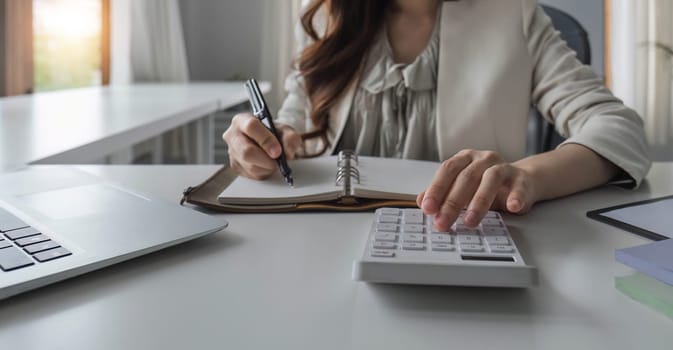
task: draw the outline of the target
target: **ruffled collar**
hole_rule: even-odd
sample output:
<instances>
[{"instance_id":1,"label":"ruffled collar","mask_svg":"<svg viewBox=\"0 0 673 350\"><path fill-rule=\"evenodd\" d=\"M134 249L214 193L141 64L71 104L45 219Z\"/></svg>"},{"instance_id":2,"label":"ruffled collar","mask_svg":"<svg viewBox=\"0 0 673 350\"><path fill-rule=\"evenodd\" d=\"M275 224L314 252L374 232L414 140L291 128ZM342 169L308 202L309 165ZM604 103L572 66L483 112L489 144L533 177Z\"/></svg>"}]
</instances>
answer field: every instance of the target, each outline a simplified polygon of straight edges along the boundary
<instances>
[{"instance_id":1,"label":"ruffled collar","mask_svg":"<svg viewBox=\"0 0 673 350\"><path fill-rule=\"evenodd\" d=\"M402 87L416 91L430 90L435 89L437 79L437 66L439 51L439 33L440 21L439 18L436 22L432 35L428 44L418 57L410 64L396 63L393 58L392 49L389 42L386 30L383 30L375 47L371 50L369 58L372 63L362 79L360 85L365 90L372 94L377 94L385 90L396 87L398 89Z\"/></svg>"}]
</instances>

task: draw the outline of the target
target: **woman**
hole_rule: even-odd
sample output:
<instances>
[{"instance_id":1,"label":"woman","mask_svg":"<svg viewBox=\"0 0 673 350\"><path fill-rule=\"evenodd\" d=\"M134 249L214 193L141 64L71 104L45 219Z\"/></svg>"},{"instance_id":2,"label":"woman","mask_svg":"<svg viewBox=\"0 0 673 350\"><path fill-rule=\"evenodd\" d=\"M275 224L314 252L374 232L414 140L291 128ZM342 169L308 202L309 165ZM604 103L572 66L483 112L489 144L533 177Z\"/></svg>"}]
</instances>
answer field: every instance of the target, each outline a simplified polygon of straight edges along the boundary
<instances>
[{"instance_id":1,"label":"woman","mask_svg":"<svg viewBox=\"0 0 673 350\"><path fill-rule=\"evenodd\" d=\"M610 93L591 69L578 61L534 0L460 0L454 1L422 0L313 0L302 16L302 49L296 69L287 79L286 88L289 94L278 114L284 148L288 157L330 154L339 149L354 149L362 155L424 159L443 161L433 180L416 201L426 215L434 215L436 229L447 230L466 207L465 224L476 226L490 208L525 214L536 202L570 194L617 180L628 180L637 187L650 168L641 118ZM275 160L281 153L280 143L249 113L236 116L223 137L228 142L231 165L245 176L262 180L277 170ZM528 110L533 104L567 141L555 150L524 158Z\"/></svg>"}]
</instances>

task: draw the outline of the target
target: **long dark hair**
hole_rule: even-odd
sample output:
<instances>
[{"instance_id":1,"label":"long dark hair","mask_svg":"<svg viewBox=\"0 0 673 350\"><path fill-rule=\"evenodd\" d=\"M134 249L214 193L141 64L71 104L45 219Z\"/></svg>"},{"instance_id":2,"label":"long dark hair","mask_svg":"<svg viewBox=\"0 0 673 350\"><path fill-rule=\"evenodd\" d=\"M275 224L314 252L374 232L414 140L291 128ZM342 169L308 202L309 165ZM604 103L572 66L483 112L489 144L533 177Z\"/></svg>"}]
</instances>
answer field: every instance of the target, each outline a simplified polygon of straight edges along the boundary
<instances>
[{"instance_id":1,"label":"long dark hair","mask_svg":"<svg viewBox=\"0 0 673 350\"><path fill-rule=\"evenodd\" d=\"M362 67L366 54L383 26L386 10L391 1L387 0L313 0L302 15L301 22L303 29L313 41L304 50L298 58L298 68L304 79L306 92L311 104L310 117L315 128L314 132L303 135L304 139L320 137L324 146L320 154L324 153L328 146L326 135L329 125L329 112L352 82ZM325 33L318 33L313 22L316 15L322 9L327 10L327 28Z\"/></svg>"}]
</instances>

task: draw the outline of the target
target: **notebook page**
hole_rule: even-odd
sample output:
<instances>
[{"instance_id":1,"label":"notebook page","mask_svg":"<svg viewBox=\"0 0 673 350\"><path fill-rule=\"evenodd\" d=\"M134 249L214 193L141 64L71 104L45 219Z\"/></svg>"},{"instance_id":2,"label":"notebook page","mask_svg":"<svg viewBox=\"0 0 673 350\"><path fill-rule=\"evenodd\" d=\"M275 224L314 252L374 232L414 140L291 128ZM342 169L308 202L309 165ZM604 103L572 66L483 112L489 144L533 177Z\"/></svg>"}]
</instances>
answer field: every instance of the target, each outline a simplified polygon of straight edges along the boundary
<instances>
[{"instance_id":1,"label":"notebook page","mask_svg":"<svg viewBox=\"0 0 673 350\"><path fill-rule=\"evenodd\" d=\"M318 158L297 160L288 162L294 179L294 187L290 187L277 170L271 178L260 181L238 176L219 196L220 202L230 204L276 204L299 203L338 199L343 193L343 187L334 185L337 169L337 157L318 157Z\"/></svg>"},{"instance_id":2,"label":"notebook page","mask_svg":"<svg viewBox=\"0 0 673 350\"><path fill-rule=\"evenodd\" d=\"M391 158L379 158L359 156L357 167L360 173L360 184L352 183L353 193L357 197L396 200L414 200L419 193L425 190L430 183L439 167L440 163L425 161L408 160Z\"/></svg>"}]
</instances>

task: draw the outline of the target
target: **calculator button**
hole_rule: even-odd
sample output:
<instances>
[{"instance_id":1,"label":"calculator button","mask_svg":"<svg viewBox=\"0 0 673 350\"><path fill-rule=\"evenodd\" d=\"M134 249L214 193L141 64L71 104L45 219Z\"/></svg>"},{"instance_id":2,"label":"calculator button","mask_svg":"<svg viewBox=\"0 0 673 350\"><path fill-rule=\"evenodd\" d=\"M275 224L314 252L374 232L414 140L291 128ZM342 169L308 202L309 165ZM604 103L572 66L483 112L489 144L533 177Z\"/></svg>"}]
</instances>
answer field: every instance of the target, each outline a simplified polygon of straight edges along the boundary
<instances>
[{"instance_id":1,"label":"calculator button","mask_svg":"<svg viewBox=\"0 0 673 350\"><path fill-rule=\"evenodd\" d=\"M49 240L50 239L46 236L42 234L38 235L37 235L19 239L15 241L17 245L21 246L19 247L24 247L32 244L44 242Z\"/></svg>"},{"instance_id":2,"label":"calculator button","mask_svg":"<svg viewBox=\"0 0 673 350\"><path fill-rule=\"evenodd\" d=\"M483 225L481 226L492 226L501 227L502 225L499 219L485 218L487 219L482 220L481 224Z\"/></svg>"},{"instance_id":3,"label":"calculator button","mask_svg":"<svg viewBox=\"0 0 673 350\"><path fill-rule=\"evenodd\" d=\"M415 243L423 243L425 242L425 238L423 235L417 234L405 234L407 235L403 235L403 240L404 242Z\"/></svg>"},{"instance_id":4,"label":"calculator button","mask_svg":"<svg viewBox=\"0 0 673 350\"><path fill-rule=\"evenodd\" d=\"M380 233L375 235L375 241L386 242L396 242L397 240L397 235L388 233Z\"/></svg>"},{"instance_id":5,"label":"calculator button","mask_svg":"<svg viewBox=\"0 0 673 350\"><path fill-rule=\"evenodd\" d=\"M493 211L489 211L489 213L488 211L484 218L488 218L497 219L498 217L498 213Z\"/></svg>"},{"instance_id":6,"label":"calculator button","mask_svg":"<svg viewBox=\"0 0 673 350\"><path fill-rule=\"evenodd\" d=\"M467 245L461 245L461 251L466 252L484 252L484 247L481 245L469 244L465 244Z\"/></svg>"},{"instance_id":7,"label":"calculator button","mask_svg":"<svg viewBox=\"0 0 673 350\"><path fill-rule=\"evenodd\" d=\"M17 248L13 247L8 247L10 248L0 249L0 268L5 271L9 271L32 265L34 264L33 260L28 257L27 255Z\"/></svg>"},{"instance_id":8,"label":"calculator button","mask_svg":"<svg viewBox=\"0 0 673 350\"><path fill-rule=\"evenodd\" d=\"M373 247L373 248L378 249L388 250L393 249L393 250L397 248L397 245L393 243L389 242L374 242Z\"/></svg>"},{"instance_id":9,"label":"calculator button","mask_svg":"<svg viewBox=\"0 0 673 350\"><path fill-rule=\"evenodd\" d=\"M424 226L422 225L404 225L402 228L404 233L424 233Z\"/></svg>"},{"instance_id":10,"label":"calculator button","mask_svg":"<svg viewBox=\"0 0 673 350\"><path fill-rule=\"evenodd\" d=\"M447 251L445 252L455 251L455 246L451 244L439 243L437 244L433 244L432 246L432 250L435 251Z\"/></svg>"},{"instance_id":11,"label":"calculator button","mask_svg":"<svg viewBox=\"0 0 673 350\"><path fill-rule=\"evenodd\" d=\"M0 240L0 249L9 248L7 247L12 247L12 243L6 240Z\"/></svg>"},{"instance_id":12,"label":"calculator button","mask_svg":"<svg viewBox=\"0 0 673 350\"><path fill-rule=\"evenodd\" d=\"M465 226L458 226L456 229L456 233L462 235L478 235L480 231L477 229L473 228L469 228Z\"/></svg>"},{"instance_id":13,"label":"calculator button","mask_svg":"<svg viewBox=\"0 0 673 350\"><path fill-rule=\"evenodd\" d=\"M44 262L71 255L72 253L62 247L57 248L49 250L38 253L36 253L33 257L40 262Z\"/></svg>"},{"instance_id":14,"label":"calculator button","mask_svg":"<svg viewBox=\"0 0 673 350\"><path fill-rule=\"evenodd\" d=\"M426 249L426 248L425 244L417 243L404 243L402 247L404 249L402 250L417 251L422 251Z\"/></svg>"},{"instance_id":15,"label":"calculator button","mask_svg":"<svg viewBox=\"0 0 673 350\"><path fill-rule=\"evenodd\" d=\"M380 223L376 225L376 231L379 232L389 232L393 233L397 232L397 225L393 224L388 224Z\"/></svg>"},{"instance_id":16,"label":"calculator button","mask_svg":"<svg viewBox=\"0 0 673 350\"><path fill-rule=\"evenodd\" d=\"M391 208L381 208L379 212L383 215L389 215L398 216L400 215L400 211L399 209Z\"/></svg>"},{"instance_id":17,"label":"calculator button","mask_svg":"<svg viewBox=\"0 0 673 350\"><path fill-rule=\"evenodd\" d=\"M463 235L459 235L458 237L458 241L461 245L466 244L479 244L481 243L481 239L477 236L472 236L468 235L468 236Z\"/></svg>"},{"instance_id":18,"label":"calculator button","mask_svg":"<svg viewBox=\"0 0 673 350\"><path fill-rule=\"evenodd\" d=\"M11 231L4 234L11 240L16 240L22 238L37 235L41 233L36 229L32 227L28 227L26 228Z\"/></svg>"},{"instance_id":19,"label":"calculator button","mask_svg":"<svg viewBox=\"0 0 673 350\"><path fill-rule=\"evenodd\" d=\"M431 242L436 243L444 243L448 244L452 243L453 240L451 235L447 234L432 234L430 237Z\"/></svg>"},{"instance_id":20,"label":"calculator button","mask_svg":"<svg viewBox=\"0 0 673 350\"><path fill-rule=\"evenodd\" d=\"M513 253L515 249L510 246L505 246L494 245L490 246L490 251L493 253Z\"/></svg>"},{"instance_id":21,"label":"calculator button","mask_svg":"<svg viewBox=\"0 0 673 350\"><path fill-rule=\"evenodd\" d=\"M504 228L492 227L483 227L483 235L486 236L506 236L507 234L506 230Z\"/></svg>"},{"instance_id":22,"label":"calculator button","mask_svg":"<svg viewBox=\"0 0 673 350\"><path fill-rule=\"evenodd\" d=\"M503 245L505 246L510 244L510 242L508 238L504 236L489 236L484 238L489 245Z\"/></svg>"},{"instance_id":23,"label":"calculator button","mask_svg":"<svg viewBox=\"0 0 673 350\"><path fill-rule=\"evenodd\" d=\"M33 254L51 249L56 248L60 246L57 242L51 240L46 242L31 245L24 247L24 250L30 254Z\"/></svg>"},{"instance_id":24,"label":"calculator button","mask_svg":"<svg viewBox=\"0 0 673 350\"><path fill-rule=\"evenodd\" d=\"M423 224L423 213L419 210L405 210L403 213L403 217L404 223L409 224Z\"/></svg>"},{"instance_id":25,"label":"calculator button","mask_svg":"<svg viewBox=\"0 0 673 350\"><path fill-rule=\"evenodd\" d=\"M431 222L429 222L427 226L431 228L431 233L436 234L449 234L454 233L456 232L451 230L447 231L437 231L434 227L433 223Z\"/></svg>"},{"instance_id":26,"label":"calculator button","mask_svg":"<svg viewBox=\"0 0 673 350\"><path fill-rule=\"evenodd\" d=\"M371 256L374 257L384 257L391 258L395 256L395 252L387 250L372 250L371 252Z\"/></svg>"},{"instance_id":27,"label":"calculator button","mask_svg":"<svg viewBox=\"0 0 673 350\"><path fill-rule=\"evenodd\" d=\"M399 220L400 219L396 216L386 215L381 215L380 217L379 215L378 222L381 223L392 223L397 224Z\"/></svg>"}]
</instances>

